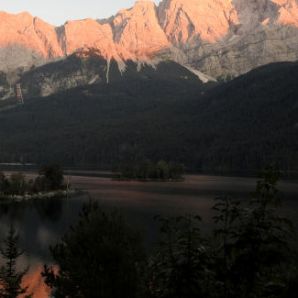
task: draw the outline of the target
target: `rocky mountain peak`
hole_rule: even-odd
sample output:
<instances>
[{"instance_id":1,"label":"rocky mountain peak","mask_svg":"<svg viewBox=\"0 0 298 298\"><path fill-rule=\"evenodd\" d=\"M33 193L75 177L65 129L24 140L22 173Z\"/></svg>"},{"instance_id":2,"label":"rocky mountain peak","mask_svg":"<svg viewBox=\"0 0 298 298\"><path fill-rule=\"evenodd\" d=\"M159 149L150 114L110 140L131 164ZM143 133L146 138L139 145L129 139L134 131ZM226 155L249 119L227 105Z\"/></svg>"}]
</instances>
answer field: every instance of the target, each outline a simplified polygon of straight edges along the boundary
<instances>
[{"instance_id":1,"label":"rocky mountain peak","mask_svg":"<svg viewBox=\"0 0 298 298\"><path fill-rule=\"evenodd\" d=\"M163 0L159 7L159 16L162 28L163 28L170 41L176 45L180 45L184 46L190 44L197 43L201 41L213 43L225 36L229 32L231 25L238 23L238 16L231 0Z\"/></svg>"},{"instance_id":2,"label":"rocky mountain peak","mask_svg":"<svg viewBox=\"0 0 298 298\"><path fill-rule=\"evenodd\" d=\"M38 65L48 60L62 55L61 49L57 37L55 27L43 22L40 18L35 18L28 13L25 12L17 14L9 14L1 11L0 16L0 71L9 71L18 68L27 68L33 65Z\"/></svg>"},{"instance_id":3,"label":"rocky mountain peak","mask_svg":"<svg viewBox=\"0 0 298 298\"><path fill-rule=\"evenodd\" d=\"M132 8L120 10L115 16L105 20L86 19L66 22L62 27L55 27L25 12L18 14L0 13L0 70L6 73L17 69L26 70L32 67L71 55L78 51L85 54L89 52L96 53L109 61L114 59L124 68L126 60L150 63L165 59L171 59L202 71L212 76L233 75L238 75L265 63L280 61L292 61L298 59L297 43L298 39L298 0L163 0L157 7L152 0L137 0Z\"/></svg>"},{"instance_id":4,"label":"rocky mountain peak","mask_svg":"<svg viewBox=\"0 0 298 298\"><path fill-rule=\"evenodd\" d=\"M111 26L108 24L101 24L95 20L91 19L83 19L85 20L71 21L67 22L63 27L60 36L60 43L65 52L64 54L67 56L72 54L77 51L86 48L90 48L97 49L98 51L104 58L109 59L112 57L118 58L118 54L115 48L113 40L113 34Z\"/></svg>"},{"instance_id":5,"label":"rocky mountain peak","mask_svg":"<svg viewBox=\"0 0 298 298\"><path fill-rule=\"evenodd\" d=\"M160 26L157 13L157 8L153 1L138 0L131 9L121 10L111 21L114 33L114 40L121 52L122 57L125 59L131 59L146 60L154 54L171 46L165 33Z\"/></svg>"}]
</instances>

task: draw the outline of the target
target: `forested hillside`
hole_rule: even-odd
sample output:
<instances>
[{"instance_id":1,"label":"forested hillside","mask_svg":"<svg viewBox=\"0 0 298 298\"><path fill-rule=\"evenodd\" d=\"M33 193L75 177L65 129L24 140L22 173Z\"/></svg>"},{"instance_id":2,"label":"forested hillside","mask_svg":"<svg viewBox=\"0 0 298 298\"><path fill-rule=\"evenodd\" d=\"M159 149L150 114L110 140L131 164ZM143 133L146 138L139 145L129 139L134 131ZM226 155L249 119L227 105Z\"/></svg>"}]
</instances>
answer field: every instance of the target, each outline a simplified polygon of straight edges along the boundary
<instances>
[{"instance_id":1,"label":"forested hillside","mask_svg":"<svg viewBox=\"0 0 298 298\"><path fill-rule=\"evenodd\" d=\"M169 68L162 76L132 77L127 80L122 80L112 83L78 88L43 99L36 98L17 108L0 113L0 162L17 161L40 163L57 162L69 166L93 166L103 169L111 169L122 161L149 159L153 161L164 160L184 163L189 171L239 171L256 170L271 162L277 162L283 170L298 170L298 87L297 83L298 71L298 63L281 63L266 66L255 70L230 82L221 84L211 89L193 80L178 80L166 73L170 73Z\"/></svg>"}]
</instances>

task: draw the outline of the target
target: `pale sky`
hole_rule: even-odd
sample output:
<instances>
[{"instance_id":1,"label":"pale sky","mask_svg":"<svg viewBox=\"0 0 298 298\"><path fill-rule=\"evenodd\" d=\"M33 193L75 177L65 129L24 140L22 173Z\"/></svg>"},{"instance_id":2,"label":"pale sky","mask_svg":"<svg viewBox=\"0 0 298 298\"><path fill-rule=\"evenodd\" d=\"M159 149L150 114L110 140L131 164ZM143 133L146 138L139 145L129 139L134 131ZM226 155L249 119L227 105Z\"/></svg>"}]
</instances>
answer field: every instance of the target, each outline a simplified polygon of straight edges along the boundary
<instances>
[{"instance_id":1,"label":"pale sky","mask_svg":"<svg viewBox=\"0 0 298 298\"><path fill-rule=\"evenodd\" d=\"M104 18L109 17L121 9L131 7L135 2L135 0L0 0L0 11L4 11L12 13L16 13L24 11L30 12L33 16L37 16L54 25L62 25L66 20L75 19L81 19L89 17L92 18ZM154 0L157 4L159 0Z\"/></svg>"}]
</instances>

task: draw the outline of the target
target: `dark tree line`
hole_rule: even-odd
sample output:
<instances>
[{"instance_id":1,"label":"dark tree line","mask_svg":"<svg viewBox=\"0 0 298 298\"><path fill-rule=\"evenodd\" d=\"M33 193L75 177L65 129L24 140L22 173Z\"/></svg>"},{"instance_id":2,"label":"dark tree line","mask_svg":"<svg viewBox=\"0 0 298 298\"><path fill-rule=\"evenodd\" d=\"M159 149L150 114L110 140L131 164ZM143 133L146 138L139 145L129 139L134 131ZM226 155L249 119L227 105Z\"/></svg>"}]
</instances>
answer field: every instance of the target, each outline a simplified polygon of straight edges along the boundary
<instances>
[{"instance_id":1,"label":"dark tree line","mask_svg":"<svg viewBox=\"0 0 298 298\"><path fill-rule=\"evenodd\" d=\"M184 166L178 163L168 162L162 160L156 163L149 160L134 162L125 162L121 164L119 168L115 172L114 177L122 179L130 179L151 180L178 180L183 179L184 170Z\"/></svg>"},{"instance_id":2,"label":"dark tree line","mask_svg":"<svg viewBox=\"0 0 298 298\"><path fill-rule=\"evenodd\" d=\"M265 165L275 161L283 171L290 173L298 169L298 150L297 125L298 111L297 105L298 91L297 83L298 63L283 63L264 67L209 90L204 89L194 81L161 78L143 80L141 76L135 76L131 80L115 82L107 85L82 87L49 97L45 100L37 99L27 102L25 106L0 113L0 162L58 163L63 165L102 169L111 169L123 161L130 161L130 156L141 156L157 162L161 159L185 164L187 170L207 172L228 173L232 171L247 173L249 171L256 173Z\"/></svg>"}]
</instances>

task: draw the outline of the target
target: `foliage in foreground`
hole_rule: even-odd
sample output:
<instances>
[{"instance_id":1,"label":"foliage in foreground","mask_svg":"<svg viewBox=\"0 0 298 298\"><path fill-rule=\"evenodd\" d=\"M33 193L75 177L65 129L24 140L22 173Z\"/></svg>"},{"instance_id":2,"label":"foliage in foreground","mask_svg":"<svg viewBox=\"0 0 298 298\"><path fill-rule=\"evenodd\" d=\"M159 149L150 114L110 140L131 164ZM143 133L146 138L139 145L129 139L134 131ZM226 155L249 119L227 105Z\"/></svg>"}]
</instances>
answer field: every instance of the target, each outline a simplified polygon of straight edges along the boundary
<instances>
[{"instance_id":1,"label":"foliage in foreground","mask_svg":"<svg viewBox=\"0 0 298 298\"><path fill-rule=\"evenodd\" d=\"M142 265L145 259L139 235L127 225L123 217L116 211L109 214L100 210L95 203L85 207L81 213L79 223L75 226L66 234L61 243L51 248L51 252L54 260L60 266L57 275L54 268L46 266L43 273L46 284L54 289L54 297L107 297L112 298L117 297L134 298L138 297L141 290Z\"/></svg>"},{"instance_id":2,"label":"foliage in foreground","mask_svg":"<svg viewBox=\"0 0 298 298\"><path fill-rule=\"evenodd\" d=\"M293 233L291 223L279 215L280 202L277 189L278 173L271 169L264 172L249 202L236 202L227 197L219 198L214 207L215 214L214 219L215 227L213 235L205 236L200 232L200 216L189 216L166 219L160 219L161 238L154 252L146 260L140 247L140 240L135 233L118 213L107 213L92 205L85 208L81 215L79 224L73 227L63 239L61 243L51 249L53 258L60 269L55 273L53 269L46 266L43 274L46 282L53 290L54 297L103 297L190 298L194 297L215 298L277 298L296 297L297 289L297 259L291 245Z\"/></svg>"},{"instance_id":3,"label":"foliage in foreground","mask_svg":"<svg viewBox=\"0 0 298 298\"><path fill-rule=\"evenodd\" d=\"M210 291L215 290L214 273L211 269L212 258L211 251L208 243L201 234L199 225L201 220L199 216L187 216L168 219L160 219L161 225L161 239L155 254L152 255L148 263L148 281L151 297L169 298L184 297L192 298L195 297L209 297Z\"/></svg>"},{"instance_id":4,"label":"foliage in foreground","mask_svg":"<svg viewBox=\"0 0 298 298\"><path fill-rule=\"evenodd\" d=\"M27 288L22 286L22 281L28 269L21 271L17 270L17 259L25 253L18 248L18 243L19 237L12 225L4 242L4 245L0 251L3 259L5 263L0 269L0 298L17 298L20 294L25 295L27 291Z\"/></svg>"}]
</instances>

